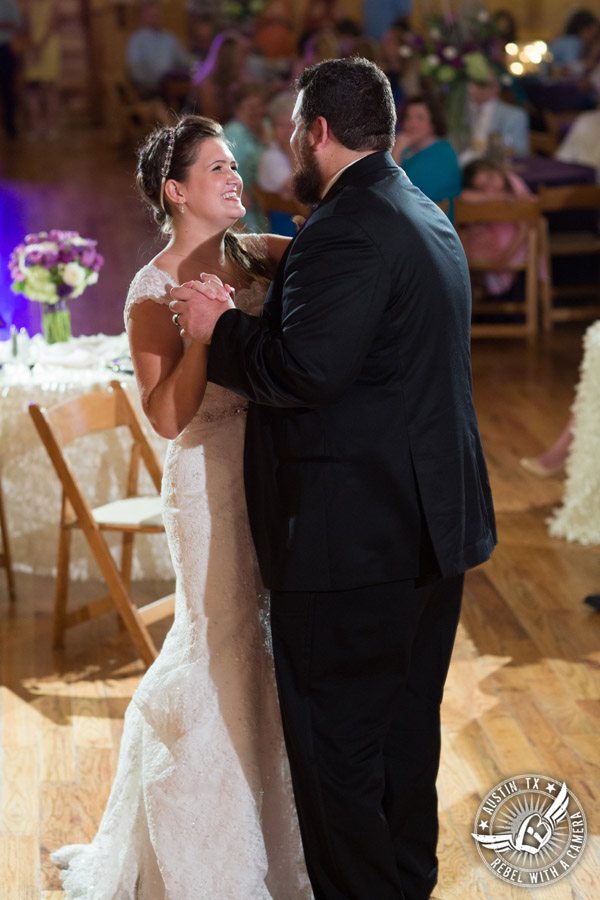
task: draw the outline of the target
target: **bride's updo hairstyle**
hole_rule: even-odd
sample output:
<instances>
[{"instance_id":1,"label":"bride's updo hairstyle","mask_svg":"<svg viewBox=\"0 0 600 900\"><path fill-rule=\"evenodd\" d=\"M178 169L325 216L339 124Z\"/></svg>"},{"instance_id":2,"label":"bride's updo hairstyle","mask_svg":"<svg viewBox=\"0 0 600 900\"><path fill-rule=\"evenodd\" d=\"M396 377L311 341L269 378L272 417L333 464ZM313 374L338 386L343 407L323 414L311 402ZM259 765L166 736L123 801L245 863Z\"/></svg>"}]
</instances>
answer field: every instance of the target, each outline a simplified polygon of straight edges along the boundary
<instances>
[{"instance_id":1,"label":"bride's updo hairstyle","mask_svg":"<svg viewBox=\"0 0 600 900\"><path fill-rule=\"evenodd\" d=\"M208 138L220 139L229 146L221 125L212 119L195 115L186 115L181 118L175 127L159 126L146 138L139 149L136 179L138 189L143 199L151 210L155 221L165 235L170 235L173 229L173 219L171 203L163 190L168 178L185 184L190 169L196 161L202 142ZM225 234L225 249L228 256L243 270L254 277L271 279L272 275L262 260L254 256L242 244L236 232L230 227Z\"/></svg>"}]
</instances>

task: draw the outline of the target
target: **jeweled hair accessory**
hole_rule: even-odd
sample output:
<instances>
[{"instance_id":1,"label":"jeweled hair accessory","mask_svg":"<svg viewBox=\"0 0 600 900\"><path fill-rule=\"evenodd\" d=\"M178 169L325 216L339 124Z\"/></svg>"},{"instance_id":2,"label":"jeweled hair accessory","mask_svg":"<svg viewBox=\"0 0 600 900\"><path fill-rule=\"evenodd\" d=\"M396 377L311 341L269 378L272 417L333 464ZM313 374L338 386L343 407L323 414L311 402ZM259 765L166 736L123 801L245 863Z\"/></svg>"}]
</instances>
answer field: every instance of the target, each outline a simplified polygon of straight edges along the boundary
<instances>
[{"instance_id":1,"label":"jeweled hair accessory","mask_svg":"<svg viewBox=\"0 0 600 900\"><path fill-rule=\"evenodd\" d=\"M161 170L161 175L160 196L159 200L161 208L165 211L164 202L164 191L165 185L170 169L172 160L175 137L175 129L172 127L168 127L167 148L164 161Z\"/></svg>"}]
</instances>

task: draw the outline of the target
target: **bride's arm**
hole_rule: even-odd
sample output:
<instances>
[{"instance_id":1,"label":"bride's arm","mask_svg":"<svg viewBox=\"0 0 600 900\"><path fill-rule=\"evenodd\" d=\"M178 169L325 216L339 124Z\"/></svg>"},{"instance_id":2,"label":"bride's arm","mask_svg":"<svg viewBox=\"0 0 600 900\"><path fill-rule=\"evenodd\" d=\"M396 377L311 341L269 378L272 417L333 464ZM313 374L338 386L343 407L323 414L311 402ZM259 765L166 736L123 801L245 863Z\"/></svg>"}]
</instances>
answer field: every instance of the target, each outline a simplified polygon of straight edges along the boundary
<instances>
[{"instance_id":1,"label":"bride's arm","mask_svg":"<svg viewBox=\"0 0 600 900\"><path fill-rule=\"evenodd\" d=\"M290 242L292 238L274 234L265 234L264 237L266 241L269 260L276 266L279 262Z\"/></svg>"},{"instance_id":2,"label":"bride's arm","mask_svg":"<svg viewBox=\"0 0 600 900\"><path fill-rule=\"evenodd\" d=\"M168 306L148 300L134 304L129 315L127 329L134 369L144 411L155 431L160 435L169 439L175 438L191 420L202 403L206 387L206 370L209 347L193 340L185 353L179 331L174 323Z\"/></svg>"},{"instance_id":3,"label":"bride's arm","mask_svg":"<svg viewBox=\"0 0 600 900\"><path fill-rule=\"evenodd\" d=\"M248 234L246 235L241 235L241 239L247 247L253 251L255 255L266 258L269 264L275 269L288 246L291 240L290 237L274 234Z\"/></svg>"}]
</instances>

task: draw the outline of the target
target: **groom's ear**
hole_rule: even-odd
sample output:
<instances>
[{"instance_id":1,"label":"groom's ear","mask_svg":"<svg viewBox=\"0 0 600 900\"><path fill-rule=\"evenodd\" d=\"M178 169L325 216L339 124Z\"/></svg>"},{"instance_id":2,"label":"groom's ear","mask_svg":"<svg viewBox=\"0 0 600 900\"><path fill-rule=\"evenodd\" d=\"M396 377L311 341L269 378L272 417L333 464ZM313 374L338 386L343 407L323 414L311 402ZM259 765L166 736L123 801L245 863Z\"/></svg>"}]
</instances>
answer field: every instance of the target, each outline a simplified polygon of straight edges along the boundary
<instances>
[{"instance_id":1,"label":"groom's ear","mask_svg":"<svg viewBox=\"0 0 600 900\"><path fill-rule=\"evenodd\" d=\"M309 137L313 151L324 148L331 140L331 136L332 134L329 128L327 120L323 117L319 115L313 122L309 130Z\"/></svg>"}]
</instances>

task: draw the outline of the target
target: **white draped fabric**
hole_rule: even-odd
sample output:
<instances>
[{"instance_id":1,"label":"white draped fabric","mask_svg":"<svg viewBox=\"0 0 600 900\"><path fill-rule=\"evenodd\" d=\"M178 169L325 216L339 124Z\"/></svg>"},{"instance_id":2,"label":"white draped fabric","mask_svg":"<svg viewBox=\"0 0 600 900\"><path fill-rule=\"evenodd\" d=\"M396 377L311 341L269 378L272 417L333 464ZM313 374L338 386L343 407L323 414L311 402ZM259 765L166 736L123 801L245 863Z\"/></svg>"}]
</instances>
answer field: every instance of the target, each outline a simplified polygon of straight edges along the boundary
<instances>
[{"instance_id":1,"label":"white draped fabric","mask_svg":"<svg viewBox=\"0 0 600 900\"><path fill-rule=\"evenodd\" d=\"M125 333L118 336L97 335L74 338L67 343L48 345L39 334L28 345L28 365L12 363L9 342L0 343L0 460L0 467L14 567L18 571L47 575L55 574L61 493L60 484L28 413L28 406L32 401L49 408L67 399L93 391L104 390L115 377L125 382L140 413L137 388L132 375L118 375L108 367L108 363L129 353ZM93 507L117 498L122 492L127 472L129 439L127 428L113 432L100 432L74 442L66 453ZM165 535L137 535L133 565L133 578L167 580L174 577ZM79 579L100 578L100 573L82 535L75 531L73 538L71 577ZM147 430L162 462L168 442L156 435L147 424ZM156 493L142 466L141 487L144 493ZM108 535L108 543L118 552L119 536Z\"/></svg>"},{"instance_id":2,"label":"white draped fabric","mask_svg":"<svg viewBox=\"0 0 600 900\"><path fill-rule=\"evenodd\" d=\"M600 320L587 329L584 339L584 352L573 410L575 414L574 434L566 465L567 476L562 506L556 510L549 522L549 530L551 535L588 545L600 545Z\"/></svg>"}]
</instances>

